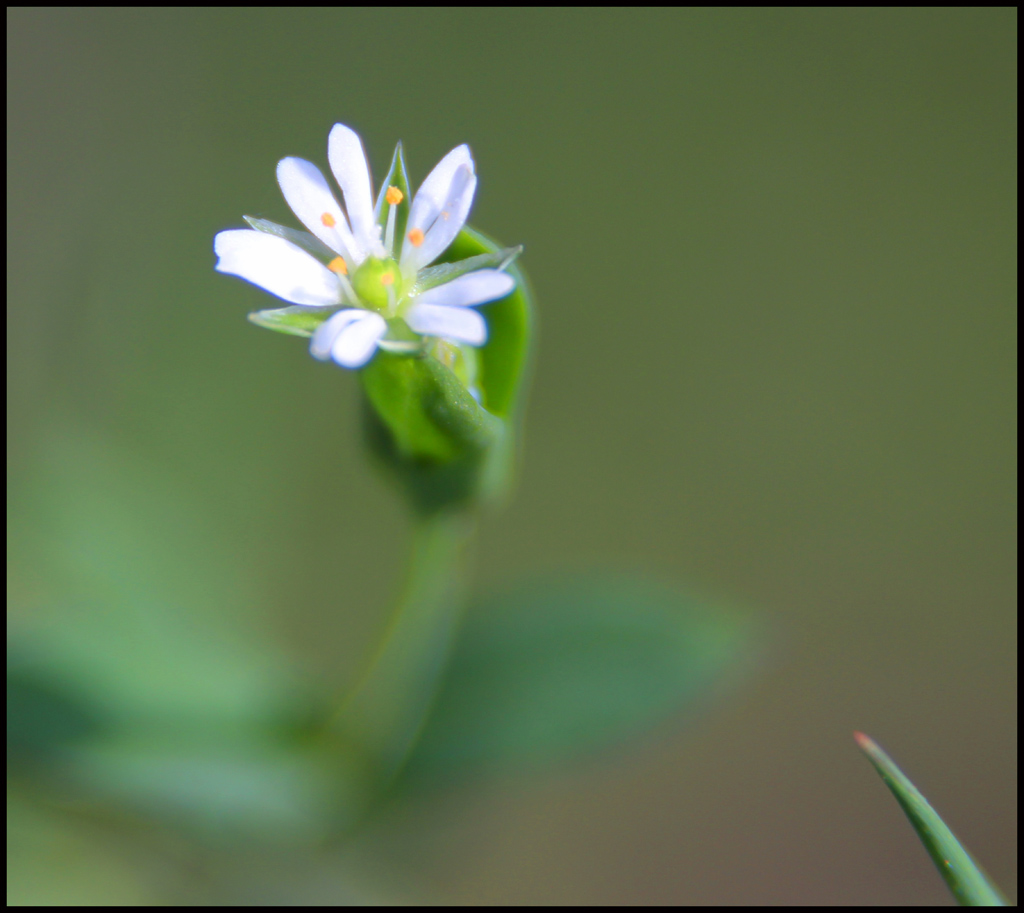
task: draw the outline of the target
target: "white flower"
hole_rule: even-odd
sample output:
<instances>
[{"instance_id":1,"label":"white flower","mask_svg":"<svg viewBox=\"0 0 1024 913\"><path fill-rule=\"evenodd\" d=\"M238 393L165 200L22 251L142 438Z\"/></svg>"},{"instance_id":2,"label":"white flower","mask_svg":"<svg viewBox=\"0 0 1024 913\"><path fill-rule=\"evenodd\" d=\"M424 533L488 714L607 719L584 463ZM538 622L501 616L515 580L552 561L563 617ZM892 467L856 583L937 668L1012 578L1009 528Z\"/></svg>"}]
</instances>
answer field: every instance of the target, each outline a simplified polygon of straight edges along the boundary
<instances>
[{"instance_id":1,"label":"white flower","mask_svg":"<svg viewBox=\"0 0 1024 913\"><path fill-rule=\"evenodd\" d=\"M400 318L417 334L440 337L478 347L487 340L487 326L482 316L471 308L503 297L513 290L516 281L500 269L477 269L417 293L418 275L448 248L466 223L476 185L473 160L466 144L455 148L428 175L411 202L400 250L395 256L396 211L404 196L397 187L383 188L375 209L369 167L359 136L345 125L336 124L329 135L328 158L346 205L343 211L319 168L304 159L289 157L278 162L277 178L286 201L304 226L336 255L327 265L297 244L279 235L251 229L222 231L215 236L216 270L242 277L292 304L329 308L342 307L314 331L310 351L318 360L330 359L347 368L359 368L371 358L379 344L388 345L389 322ZM384 232L378 222L383 206L389 207ZM390 344L398 350L404 343L400 340Z\"/></svg>"}]
</instances>

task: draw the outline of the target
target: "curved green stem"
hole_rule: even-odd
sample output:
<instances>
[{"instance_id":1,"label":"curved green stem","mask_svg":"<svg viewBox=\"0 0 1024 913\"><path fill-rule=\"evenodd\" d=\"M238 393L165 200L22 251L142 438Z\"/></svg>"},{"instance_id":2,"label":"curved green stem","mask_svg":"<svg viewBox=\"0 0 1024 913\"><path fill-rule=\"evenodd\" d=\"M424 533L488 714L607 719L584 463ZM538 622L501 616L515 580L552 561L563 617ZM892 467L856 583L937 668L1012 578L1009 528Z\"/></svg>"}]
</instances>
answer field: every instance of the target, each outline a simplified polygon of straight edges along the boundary
<instances>
[{"instance_id":1,"label":"curved green stem","mask_svg":"<svg viewBox=\"0 0 1024 913\"><path fill-rule=\"evenodd\" d=\"M419 518L415 531L408 575L403 592L383 638L364 675L349 694L336 719L336 728L363 751L372 767L372 778L380 786L386 785L400 769L422 729L457 630L463 603L460 567L465 548L475 525L465 514L439 513Z\"/></svg>"}]
</instances>

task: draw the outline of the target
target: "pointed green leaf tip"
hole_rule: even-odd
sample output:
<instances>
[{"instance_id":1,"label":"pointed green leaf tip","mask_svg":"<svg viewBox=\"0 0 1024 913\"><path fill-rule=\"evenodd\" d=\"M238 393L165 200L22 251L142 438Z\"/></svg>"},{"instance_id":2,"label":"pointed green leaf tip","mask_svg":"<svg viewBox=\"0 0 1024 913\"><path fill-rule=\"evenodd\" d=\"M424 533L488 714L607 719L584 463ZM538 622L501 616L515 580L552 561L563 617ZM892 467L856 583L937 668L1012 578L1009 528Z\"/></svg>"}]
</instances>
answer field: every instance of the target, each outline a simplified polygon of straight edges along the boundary
<instances>
[{"instance_id":1,"label":"pointed green leaf tip","mask_svg":"<svg viewBox=\"0 0 1024 913\"><path fill-rule=\"evenodd\" d=\"M854 738L873 764L901 806L949 888L960 905L973 906L1007 906L1006 901L920 792L876 743L863 733L855 732Z\"/></svg>"}]
</instances>

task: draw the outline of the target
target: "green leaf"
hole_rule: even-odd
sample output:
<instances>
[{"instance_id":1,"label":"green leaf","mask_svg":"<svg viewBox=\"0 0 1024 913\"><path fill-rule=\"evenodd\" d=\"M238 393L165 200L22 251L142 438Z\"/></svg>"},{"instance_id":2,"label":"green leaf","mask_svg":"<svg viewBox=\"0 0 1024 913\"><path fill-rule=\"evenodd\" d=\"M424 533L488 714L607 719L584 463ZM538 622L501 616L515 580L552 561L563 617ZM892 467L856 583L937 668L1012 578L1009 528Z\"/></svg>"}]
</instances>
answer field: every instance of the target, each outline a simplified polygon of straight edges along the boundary
<instances>
[{"instance_id":1,"label":"green leaf","mask_svg":"<svg viewBox=\"0 0 1024 913\"><path fill-rule=\"evenodd\" d=\"M537 768L647 736L655 727L691 708L748 654L745 625L733 615L706 608L674 590L642 579L596 574L532 585L472 607L453 654L433 711L405 772L405 783L458 782L469 774Z\"/></svg>"},{"instance_id":2,"label":"green leaf","mask_svg":"<svg viewBox=\"0 0 1024 913\"><path fill-rule=\"evenodd\" d=\"M14 609L17 631L8 673L8 751L23 775L86 797L121 804L203 834L305 839L342 824L362 800L366 775L354 750L337 740L311 739L311 729L323 710L274 640L260 634L252 609L259 602L237 542L227 543L194 501L193 491L161 465L67 428L35 456L33 472L13 496L10 521L16 569L38 583L30 611Z\"/></svg>"},{"instance_id":3,"label":"green leaf","mask_svg":"<svg viewBox=\"0 0 1024 913\"><path fill-rule=\"evenodd\" d=\"M294 244L312 255L325 264L330 262L338 255L334 251L312 234L275 223L269 220L245 215L244 219L253 229L280 237Z\"/></svg>"},{"instance_id":4,"label":"green leaf","mask_svg":"<svg viewBox=\"0 0 1024 913\"><path fill-rule=\"evenodd\" d=\"M911 823L946 883L960 905L993 906L1008 905L1004 898L920 792L876 743L863 733L855 733L856 740L893 794Z\"/></svg>"},{"instance_id":5,"label":"green leaf","mask_svg":"<svg viewBox=\"0 0 1024 913\"><path fill-rule=\"evenodd\" d=\"M141 733L78 748L69 754L66 774L70 781L93 797L127 807L208 839L231 843L259 841L279 843L323 838L336 829L348 827L362 801L354 768L346 764L347 758L322 746L304 746L254 733L212 733L199 730L190 734L175 731L170 737Z\"/></svg>"},{"instance_id":6,"label":"green leaf","mask_svg":"<svg viewBox=\"0 0 1024 913\"><path fill-rule=\"evenodd\" d=\"M115 726L261 726L286 714L302 694L290 659L255 624L244 623L255 600L238 548L224 542L189 486L163 466L70 427L54 433L36 453L32 472L11 499L10 527L18 558L12 565L39 582L38 608L18 612L17 651L22 658L14 670L37 695L52 683Z\"/></svg>"},{"instance_id":7,"label":"green leaf","mask_svg":"<svg viewBox=\"0 0 1024 913\"><path fill-rule=\"evenodd\" d=\"M7 659L7 763L34 765L50 759L64 750L69 745L98 734L103 728L100 715L55 671L36 668L9 648Z\"/></svg>"},{"instance_id":8,"label":"green leaf","mask_svg":"<svg viewBox=\"0 0 1024 913\"><path fill-rule=\"evenodd\" d=\"M318 327L340 309L333 307L318 307L295 305L287 307L250 312L248 319L258 326L286 334L304 337L311 337Z\"/></svg>"}]
</instances>

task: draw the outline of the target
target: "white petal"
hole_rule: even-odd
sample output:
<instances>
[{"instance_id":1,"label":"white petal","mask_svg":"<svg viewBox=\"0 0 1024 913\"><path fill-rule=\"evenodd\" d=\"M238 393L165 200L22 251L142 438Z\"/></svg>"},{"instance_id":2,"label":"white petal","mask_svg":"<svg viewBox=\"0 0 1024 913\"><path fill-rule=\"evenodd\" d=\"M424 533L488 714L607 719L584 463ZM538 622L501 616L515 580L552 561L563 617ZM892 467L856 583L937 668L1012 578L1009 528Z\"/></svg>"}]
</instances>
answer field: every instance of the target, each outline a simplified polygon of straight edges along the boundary
<instances>
[{"instance_id":1,"label":"white petal","mask_svg":"<svg viewBox=\"0 0 1024 913\"><path fill-rule=\"evenodd\" d=\"M413 199L400 259L403 272L412 273L433 261L451 242L462 228L471 205L476 184L473 161L468 146L462 145L451 151L426 178ZM427 236L419 248L409 242L408 233L417 229ZM429 238L434 228L443 229L434 238Z\"/></svg>"},{"instance_id":2,"label":"white petal","mask_svg":"<svg viewBox=\"0 0 1024 913\"><path fill-rule=\"evenodd\" d=\"M418 303L411 308L406 316L407 323L417 333L454 339L477 347L486 341L487 335L486 323L478 312L464 308Z\"/></svg>"},{"instance_id":3,"label":"white petal","mask_svg":"<svg viewBox=\"0 0 1024 913\"><path fill-rule=\"evenodd\" d=\"M346 309L337 312L317 328L312 337L310 347L311 355L320 360L326 360L330 355L330 351L341 332L352 323L360 319L366 312L360 309Z\"/></svg>"},{"instance_id":4,"label":"white petal","mask_svg":"<svg viewBox=\"0 0 1024 913\"><path fill-rule=\"evenodd\" d=\"M284 197L295 214L310 232L347 260L352 271L365 258L365 253L354 238L345 215L335 198L326 180L318 168L310 162L296 157L286 157L279 162L277 168L277 178Z\"/></svg>"},{"instance_id":5,"label":"white petal","mask_svg":"<svg viewBox=\"0 0 1024 913\"><path fill-rule=\"evenodd\" d=\"M334 176L342 190L353 233L364 254L373 253L381 255L375 248L379 245L379 229L374 218L371 177L365 153L359 136L344 124L336 124L329 134L328 157Z\"/></svg>"},{"instance_id":6,"label":"white petal","mask_svg":"<svg viewBox=\"0 0 1024 913\"><path fill-rule=\"evenodd\" d=\"M387 325L383 317L375 312L363 311L360 317L347 326L340 332L331 349L331 359L341 366L354 369L362 366L369 360L376 350L378 341L383 337L387 330Z\"/></svg>"},{"instance_id":7,"label":"white petal","mask_svg":"<svg viewBox=\"0 0 1024 913\"><path fill-rule=\"evenodd\" d=\"M447 283L428 290L417 297L416 301L421 304L430 304L457 307L473 306L501 298L511 292L515 285L513 277L506 273L496 269L481 269L458 277Z\"/></svg>"},{"instance_id":8,"label":"white petal","mask_svg":"<svg viewBox=\"0 0 1024 913\"><path fill-rule=\"evenodd\" d=\"M430 264L448 247L462 229L471 206L476 185L476 177L466 166L462 166L455 172L448 195L433 224L425 230L425 236L419 247L414 246L407 233L403 243L401 263L404 272L408 273Z\"/></svg>"},{"instance_id":9,"label":"white petal","mask_svg":"<svg viewBox=\"0 0 1024 913\"><path fill-rule=\"evenodd\" d=\"M321 306L337 305L343 299L338 277L315 258L290 242L277 236L249 229L222 231L216 235L214 249L219 259L215 267L220 272L236 275L287 301L302 305Z\"/></svg>"},{"instance_id":10,"label":"white petal","mask_svg":"<svg viewBox=\"0 0 1024 913\"><path fill-rule=\"evenodd\" d=\"M435 167L423 182L416 194L412 203L408 223L409 229L418 228L425 232L437 217L448 194L456 171L464 165L474 172L474 163L468 146L463 144L450 151Z\"/></svg>"}]
</instances>

